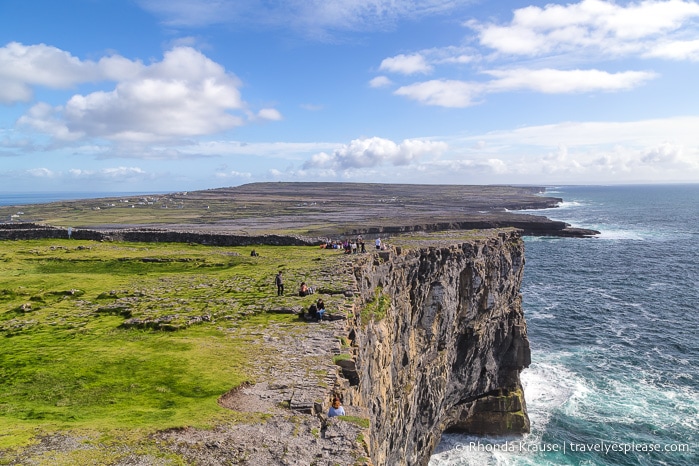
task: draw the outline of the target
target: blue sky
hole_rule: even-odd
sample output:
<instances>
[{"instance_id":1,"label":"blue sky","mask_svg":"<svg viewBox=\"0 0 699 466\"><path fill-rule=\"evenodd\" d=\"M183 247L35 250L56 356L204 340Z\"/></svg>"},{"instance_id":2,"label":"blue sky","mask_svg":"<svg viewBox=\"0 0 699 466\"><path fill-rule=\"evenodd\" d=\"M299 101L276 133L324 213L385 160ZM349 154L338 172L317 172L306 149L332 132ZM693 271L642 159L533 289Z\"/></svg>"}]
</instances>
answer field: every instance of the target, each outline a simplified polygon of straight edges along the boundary
<instances>
[{"instance_id":1,"label":"blue sky","mask_svg":"<svg viewBox=\"0 0 699 466\"><path fill-rule=\"evenodd\" d=\"M699 1L682 0L543 2L534 1L376 0L59 0L1 0L0 15L0 192L72 191L175 191L214 188L260 181L333 181L450 184L596 184L699 181Z\"/></svg>"}]
</instances>

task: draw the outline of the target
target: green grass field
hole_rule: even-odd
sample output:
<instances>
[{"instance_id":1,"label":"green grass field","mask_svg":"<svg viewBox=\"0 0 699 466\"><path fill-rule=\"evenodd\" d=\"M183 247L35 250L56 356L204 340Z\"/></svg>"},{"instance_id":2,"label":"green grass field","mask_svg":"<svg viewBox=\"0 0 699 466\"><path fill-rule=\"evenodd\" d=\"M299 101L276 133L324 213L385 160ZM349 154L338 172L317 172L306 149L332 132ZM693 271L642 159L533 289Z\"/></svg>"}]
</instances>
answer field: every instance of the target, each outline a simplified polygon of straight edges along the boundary
<instances>
[{"instance_id":1,"label":"green grass field","mask_svg":"<svg viewBox=\"0 0 699 466\"><path fill-rule=\"evenodd\" d=\"M348 286L337 272L344 265L338 252L310 247L283 247L255 246L260 257L250 257L250 247L240 248L177 244L114 243L62 240L0 241L0 449L21 447L43 435L68 430L102 438L180 426L209 426L226 419L235 420L237 414L218 406L216 398L245 381L252 381L249 370L262 343L255 338L231 338L230 329L248 326L262 329L268 324L304 325L295 315L274 312L282 309L305 308L315 298L294 296L297 284L303 280L330 291ZM124 326L131 318L143 322L168 322L163 328L177 331ZM288 296L278 299L273 275L283 269Z\"/></svg>"}]
</instances>

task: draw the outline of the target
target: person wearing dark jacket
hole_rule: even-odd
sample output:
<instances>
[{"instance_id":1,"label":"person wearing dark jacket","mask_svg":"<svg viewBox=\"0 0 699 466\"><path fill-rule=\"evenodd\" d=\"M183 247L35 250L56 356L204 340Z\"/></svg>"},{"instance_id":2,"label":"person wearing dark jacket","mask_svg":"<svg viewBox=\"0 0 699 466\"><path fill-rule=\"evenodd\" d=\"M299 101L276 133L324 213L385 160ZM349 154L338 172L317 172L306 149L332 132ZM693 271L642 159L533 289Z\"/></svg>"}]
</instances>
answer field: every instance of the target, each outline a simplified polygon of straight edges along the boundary
<instances>
[{"instance_id":1,"label":"person wearing dark jacket","mask_svg":"<svg viewBox=\"0 0 699 466\"><path fill-rule=\"evenodd\" d=\"M284 293L284 287L282 275L282 271L279 271L275 279L275 283L277 287L277 292L278 296L282 296Z\"/></svg>"}]
</instances>

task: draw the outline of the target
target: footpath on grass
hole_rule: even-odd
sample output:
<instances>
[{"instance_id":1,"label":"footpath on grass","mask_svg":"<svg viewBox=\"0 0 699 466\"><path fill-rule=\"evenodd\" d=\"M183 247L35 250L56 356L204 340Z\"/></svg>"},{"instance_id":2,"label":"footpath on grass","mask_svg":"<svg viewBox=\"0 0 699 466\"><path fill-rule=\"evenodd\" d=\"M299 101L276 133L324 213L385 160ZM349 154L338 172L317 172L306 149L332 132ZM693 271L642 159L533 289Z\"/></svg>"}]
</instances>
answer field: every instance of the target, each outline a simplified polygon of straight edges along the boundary
<instances>
[{"instance_id":1,"label":"footpath on grass","mask_svg":"<svg viewBox=\"0 0 699 466\"><path fill-rule=\"evenodd\" d=\"M243 385L223 395L219 401L221 405L236 411L253 415L266 414L264 422L220 425L211 430L193 429L173 429L157 435L168 447L195 465L235 464L242 461L248 464L363 464L367 455L363 441L368 417L359 407L344 405L348 418L327 418L326 414L333 393L341 392L343 381L340 376L339 367L332 362L342 351L341 337L346 334L345 320L311 322L304 326L290 328L284 324L272 324L261 334L249 329L231 331L231 338L248 338L261 337L264 342L264 354L260 354L253 373L256 383Z\"/></svg>"}]
</instances>

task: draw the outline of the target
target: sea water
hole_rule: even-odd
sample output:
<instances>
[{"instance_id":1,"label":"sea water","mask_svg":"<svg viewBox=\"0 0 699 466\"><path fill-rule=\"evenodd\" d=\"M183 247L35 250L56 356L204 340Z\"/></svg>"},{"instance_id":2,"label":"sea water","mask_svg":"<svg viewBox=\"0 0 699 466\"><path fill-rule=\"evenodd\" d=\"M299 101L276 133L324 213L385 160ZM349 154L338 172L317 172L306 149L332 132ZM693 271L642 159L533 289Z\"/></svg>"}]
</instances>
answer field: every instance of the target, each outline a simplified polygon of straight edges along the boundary
<instances>
[{"instance_id":1,"label":"sea water","mask_svg":"<svg viewBox=\"0 0 699 466\"><path fill-rule=\"evenodd\" d=\"M13 205L19 206L24 205L39 204L63 201L74 201L84 199L131 197L149 195L138 192L45 192L13 193L9 192L0 192L0 206Z\"/></svg>"},{"instance_id":2,"label":"sea water","mask_svg":"<svg viewBox=\"0 0 699 466\"><path fill-rule=\"evenodd\" d=\"M531 424L531 433L521 437L483 438L445 433L429 465L699 465L699 214L699 185L667 185L663 186L561 187L547 190L546 194L564 199L560 207L537 212L579 227L600 230L599 237L588 239L525 237L526 261L522 292L532 352L532 365L521 373Z\"/></svg>"}]
</instances>

